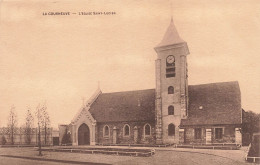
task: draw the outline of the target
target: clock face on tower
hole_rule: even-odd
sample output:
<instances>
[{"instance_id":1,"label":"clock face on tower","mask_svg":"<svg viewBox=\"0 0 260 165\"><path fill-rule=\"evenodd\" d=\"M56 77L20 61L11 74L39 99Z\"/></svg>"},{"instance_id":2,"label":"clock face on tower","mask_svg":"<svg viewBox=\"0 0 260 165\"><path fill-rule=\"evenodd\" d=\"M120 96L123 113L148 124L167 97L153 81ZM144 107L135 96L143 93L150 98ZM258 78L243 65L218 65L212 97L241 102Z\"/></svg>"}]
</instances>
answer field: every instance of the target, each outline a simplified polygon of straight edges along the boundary
<instances>
[{"instance_id":1,"label":"clock face on tower","mask_svg":"<svg viewBox=\"0 0 260 165\"><path fill-rule=\"evenodd\" d=\"M173 64L175 61L175 59L173 55L169 55L166 60L168 64Z\"/></svg>"}]
</instances>

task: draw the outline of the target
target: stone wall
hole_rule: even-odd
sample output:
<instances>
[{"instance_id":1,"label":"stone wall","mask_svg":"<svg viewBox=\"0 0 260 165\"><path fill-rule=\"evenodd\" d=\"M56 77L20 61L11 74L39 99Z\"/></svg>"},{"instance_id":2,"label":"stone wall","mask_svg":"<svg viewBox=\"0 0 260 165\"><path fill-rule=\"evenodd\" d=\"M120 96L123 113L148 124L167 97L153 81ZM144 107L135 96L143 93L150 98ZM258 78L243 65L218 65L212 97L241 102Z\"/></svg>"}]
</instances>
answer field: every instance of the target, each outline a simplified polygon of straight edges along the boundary
<instances>
[{"instance_id":1,"label":"stone wall","mask_svg":"<svg viewBox=\"0 0 260 165\"><path fill-rule=\"evenodd\" d=\"M112 144L113 142L113 130L115 130L116 128L117 134L117 144L155 144L155 122L153 121L149 121L145 122L120 122L102 123L98 123L97 126L97 136L96 134L97 139L97 143L104 144ZM144 131L144 127L147 123L148 124L151 126L151 135L149 136L145 135ZM130 126L130 135L128 136L124 136L123 131L124 125L127 124ZM108 136L104 136L103 130L106 125L109 127L109 134ZM138 132L136 138L135 135L135 131Z\"/></svg>"},{"instance_id":2,"label":"stone wall","mask_svg":"<svg viewBox=\"0 0 260 165\"><path fill-rule=\"evenodd\" d=\"M157 119L157 137L161 137L162 140L157 142L158 143L170 144L179 143L179 127L181 119L186 118L187 98L187 90L188 86L187 81L187 67L186 69L187 64L186 57L189 53L188 47L186 43L178 43L180 44L168 45L170 46L159 47L155 48L158 56L156 63L156 105L161 105L161 107L156 107L156 111ZM170 55L174 56L175 62L174 60L175 66L175 76L171 77L166 77L167 59ZM175 132L174 136L168 136L168 126L173 123L175 127ZM174 115L168 115L168 107L173 105L174 109ZM168 94L168 89L171 85L174 89L174 94Z\"/></svg>"},{"instance_id":3,"label":"stone wall","mask_svg":"<svg viewBox=\"0 0 260 165\"><path fill-rule=\"evenodd\" d=\"M180 136L180 141L182 141L186 144L206 144L206 129L210 129L211 131L211 143L236 143L235 134L235 128L239 127L235 125L221 125L219 126L195 126L185 127L184 130L184 136ZM215 134L215 128L222 128L223 130L223 135L221 139L216 139ZM195 128L201 128L201 138L199 139L195 139Z\"/></svg>"}]
</instances>

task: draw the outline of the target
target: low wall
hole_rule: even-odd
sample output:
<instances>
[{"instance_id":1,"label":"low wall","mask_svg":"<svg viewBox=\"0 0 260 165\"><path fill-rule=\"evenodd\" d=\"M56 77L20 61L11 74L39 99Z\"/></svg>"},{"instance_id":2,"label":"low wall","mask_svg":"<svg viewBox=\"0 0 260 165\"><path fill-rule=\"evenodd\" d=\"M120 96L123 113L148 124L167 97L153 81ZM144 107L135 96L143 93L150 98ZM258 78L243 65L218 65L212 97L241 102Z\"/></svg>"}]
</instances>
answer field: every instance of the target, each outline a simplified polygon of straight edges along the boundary
<instances>
[{"instance_id":1,"label":"low wall","mask_svg":"<svg viewBox=\"0 0 260 165\"><path fill-rule=\"evenodd\" d=\"M28 144L34 145L38 144L38 129L36 128L32 128L31 133L29 134L26 133L25 128L21 127L14 129L13 139L14 145L21 145ZM11 135L9 132L8 128L4 127L5 128L0 128L0 145L4 145L4 138L6 142L5 144L7 145L10 145L12 140L11 139ZM46 145L52 145L52 128L48 128L46 132ZM43 128L41 131L41 140L42 144L45 144L45 132ZM30 135L30 137L31 140L29 144L28 138Z\"/></svg>"}]
</instances>

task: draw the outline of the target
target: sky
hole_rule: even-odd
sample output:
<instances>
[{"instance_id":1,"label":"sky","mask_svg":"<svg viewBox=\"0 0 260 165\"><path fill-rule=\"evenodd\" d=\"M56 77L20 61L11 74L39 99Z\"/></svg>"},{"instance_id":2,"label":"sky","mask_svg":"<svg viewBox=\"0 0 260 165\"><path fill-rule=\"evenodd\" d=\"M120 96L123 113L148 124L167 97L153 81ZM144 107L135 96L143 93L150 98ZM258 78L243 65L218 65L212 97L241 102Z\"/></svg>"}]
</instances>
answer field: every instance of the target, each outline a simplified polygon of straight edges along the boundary
<instances>
[{"instance_id":1,"label":"sky","mask_svg":"<svg viewBox=\"0 0 260 165\"><path fill-rule=\"evenodd\" d=\"M154 48L161 40L170 22L171 16L180 35L188 44L190 52L188 56L189 85L231 81L238 81L240 85L243 109L260 113L260 67L259 63L260 47L260 5L259 0L196 0L164 0L160 1L152 0L110 0L80 1L22 0L10 1L0 0L0 127L6 126L9 112L13 104L17 113L19 125L23 125L25 121L25 116L28 106L34 112L38 104L46 103L53 127L57 128L59 124L69 124L76 113L82 107L83 101L88 99L93 94L99 85L103 93L112 92L148 89L155 88L155 61L157 56ZM79 15L78 12L115 12L115 15ZM77 14L65 15L42 15L51 12L72 12Z\"/></svg>"}]
</instances>

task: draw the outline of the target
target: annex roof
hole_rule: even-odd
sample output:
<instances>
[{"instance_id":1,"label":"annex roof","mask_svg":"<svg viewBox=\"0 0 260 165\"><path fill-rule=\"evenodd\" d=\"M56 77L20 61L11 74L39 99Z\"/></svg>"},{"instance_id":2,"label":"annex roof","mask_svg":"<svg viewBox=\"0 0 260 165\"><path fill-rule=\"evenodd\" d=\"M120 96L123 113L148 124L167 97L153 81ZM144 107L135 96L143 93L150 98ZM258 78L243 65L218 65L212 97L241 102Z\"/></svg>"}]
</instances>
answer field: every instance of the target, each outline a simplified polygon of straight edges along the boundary
<instances>
[{"instance_id":1,"label":"annex roof","mask_svg":"<svg viewBox=\"0 0 260 165\"><path fill-rule=\"evenodd\" d=\"M242 124L242 118L241 97L240 90L238 82L223 82L221 83L217 83L197 85L190 85L188 89L189 91L189 98L188 119L181 119L181 126L192 125L206 125L229 124Z\"/></svg>"}]
</instances>

